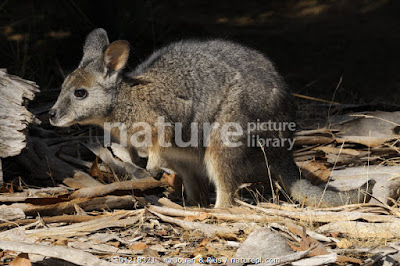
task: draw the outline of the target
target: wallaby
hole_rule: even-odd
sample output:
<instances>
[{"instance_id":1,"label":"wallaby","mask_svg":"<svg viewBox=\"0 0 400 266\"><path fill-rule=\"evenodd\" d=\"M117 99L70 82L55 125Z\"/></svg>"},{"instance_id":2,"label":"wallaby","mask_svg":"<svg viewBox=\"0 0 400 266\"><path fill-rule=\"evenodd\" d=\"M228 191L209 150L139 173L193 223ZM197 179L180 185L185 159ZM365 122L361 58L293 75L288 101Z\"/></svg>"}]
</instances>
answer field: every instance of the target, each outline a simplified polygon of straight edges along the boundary
<instances>
[{"instance_id":1,"label":"wallaby","mask_svg":"<svg viewBox=\"0 0 400 266\"><path fill-rule=\"evenodd\" d=\"M212 182L216 188L216 207L226 207L234 204L234 195L241 183L269 181L270 176L275 177L294 200L307 205L333 206L364 201L364 192L370 192L373 184L366 184L359 189L343 192L322 189L301 178L291 152L294 129L287 126L295 120L295 105L287 86L269 59L257 51L232 42L221 40L200 41L194 40L175 42L155 52L146 60L129 73L124 72L130 50L128 41L117 40L110 44L105 29L96 29L88 35L83 48L83 57L78 67L65 79L58 100L49 112L51 125L63 127L79 124L92 124L104 127L105 123L122 122L126 127L128 138L139 135L149 124L151 136L151 142L141 148L129 143L130 147L148 156L147 170L154 174L162 167L170 168L182 176L187 199L194 204L209 205L208 182ZM197 145L178 145L176 135L180 128L182 133L181 138L187 144L194 132L193 125L208 125L197 127ZM166 127L162 135L156 129L161 118L172 126ZM119 138L121 134L112 129L112 134ZM165 141L170 145L161 145L159 140Z\"/></svg>"}]
</instances>

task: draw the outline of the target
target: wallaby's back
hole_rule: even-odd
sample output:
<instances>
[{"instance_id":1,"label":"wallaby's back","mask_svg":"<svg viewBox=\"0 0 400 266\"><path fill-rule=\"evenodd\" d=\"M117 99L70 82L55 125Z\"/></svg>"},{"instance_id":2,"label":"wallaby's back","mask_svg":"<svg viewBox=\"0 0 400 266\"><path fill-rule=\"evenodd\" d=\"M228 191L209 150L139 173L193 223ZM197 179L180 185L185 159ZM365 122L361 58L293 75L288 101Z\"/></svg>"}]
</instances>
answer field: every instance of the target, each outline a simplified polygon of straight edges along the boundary
<instances>
[{"instance_id":1,"label":"wallaby's back","mask_svg":"<svg viewBox=\"0 0 400 266\"><path fill-rule=\"evenodd\" d=\"M173 43L155 52L145 61L136 68L130 75L131 77L142 76L148 79L156 79L164 84L169 93L185 98L196 100L194 107L198 110L203 110L219 104L218 100L222 100L221 96L232 98L238 95L245 97L241 103L246 108L241 111L251 113L255 111L265 116L265 112L270 113L272 107L268 104L280 105L276 101L282 98L288 97L288 89L270 61L258 52L238 44L222 40L202 41L191 40Z\"/></svg>"}]
</instances>

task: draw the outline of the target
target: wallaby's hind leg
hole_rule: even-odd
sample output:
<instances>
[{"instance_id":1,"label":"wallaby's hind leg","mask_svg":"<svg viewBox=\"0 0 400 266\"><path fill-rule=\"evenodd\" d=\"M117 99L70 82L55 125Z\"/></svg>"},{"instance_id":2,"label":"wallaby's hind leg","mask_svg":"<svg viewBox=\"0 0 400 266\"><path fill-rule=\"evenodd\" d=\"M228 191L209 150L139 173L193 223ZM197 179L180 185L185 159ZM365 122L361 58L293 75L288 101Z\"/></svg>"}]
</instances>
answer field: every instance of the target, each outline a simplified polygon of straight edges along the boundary
<instances>
[{"instance_id":1,"label":"wallaby's hind leg","mask_svg":"<svg viewBox=\"0 0 400 266\"><path fill-rule=\"evenodd\" d=\"M209 177L214 184L216 188L216 199L215 208L222 208L231 206L234 202L234 195L239 186L241 178L241 171L239 170L240 166L244 163L238 152L237 153L238 148L220 147L220 149L215 149L215 147L210 146L207 150L205 156L205 162L207 170Z\"/></svg>"}]
</instances>

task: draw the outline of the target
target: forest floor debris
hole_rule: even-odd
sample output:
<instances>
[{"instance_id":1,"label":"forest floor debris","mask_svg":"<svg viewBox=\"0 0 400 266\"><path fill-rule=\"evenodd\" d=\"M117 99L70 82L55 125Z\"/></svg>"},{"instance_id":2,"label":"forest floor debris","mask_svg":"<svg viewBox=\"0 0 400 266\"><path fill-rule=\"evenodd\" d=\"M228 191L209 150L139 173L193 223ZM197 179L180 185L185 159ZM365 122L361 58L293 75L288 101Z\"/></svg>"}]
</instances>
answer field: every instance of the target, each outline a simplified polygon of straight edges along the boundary
<instances>
[{"instance_id":1,"label":"forest floor debris","mask_svg":"<svg viewBox=\"0 0 400 266\"><path fill-rule=\"evenodd\" d=\"M371 202L330 208L305 207L300 204L286 203L279 198L280 190L276 190L272 199L267 199L271 185L245 184L239 193L235 207L224 209L202 208L185 205L179 176L168 172L159 180L153 178L138 164L132 163L120 147L103 148L98 143L102 138L94 138L92 132L76 131L72 137L58 133L49 134L48 130L34 130L36 135L28 137L28 145L33 145L29 152L21 154L17 161L27 169L31 178L41 174L41 180L35 185L28 185L24 179L14 179L1 189L0 200L0 262L6 263L23 261L57 263L64 261L77 265L114 265L124 263L138 265L146 262L158 265L174 265L196 263L245 265L259 263L266 265L282 265L289 262L295 265L352 264L400 260L400 211L397 199L400 185L399 150L397 137L392 134L398 126L388 113L377 112L337 118L327 127L298 131L294 157L304 176L316 184L328 182L330 186L340 190L358 187L370 179L376 180ZM387 124L377 134L371 133L377 122ZM343 134L344 128L350 128L353 135ZM61 178L67 174L70 178Z\"/></svg>"}]
</instances>

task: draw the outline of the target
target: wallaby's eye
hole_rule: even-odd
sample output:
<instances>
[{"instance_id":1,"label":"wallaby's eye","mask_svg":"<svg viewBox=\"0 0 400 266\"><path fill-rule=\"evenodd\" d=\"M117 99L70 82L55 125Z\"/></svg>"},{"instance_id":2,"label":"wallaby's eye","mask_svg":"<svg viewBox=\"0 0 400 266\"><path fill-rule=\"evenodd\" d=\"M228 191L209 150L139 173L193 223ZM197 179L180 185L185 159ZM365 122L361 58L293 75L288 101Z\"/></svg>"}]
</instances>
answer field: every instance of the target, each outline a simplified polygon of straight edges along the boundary
<instances>
[{"instance_id":1,"label":"wallaby's eye","mask_svg":"<svg viewBox=\"0 0 400 266\"><path fill-rule=\"evenodd\" d=\"M83 99L83 98L87 97L88 93L87 90L80 88L78 90L77 88L74 92L74 96L79 99Z\"/></svg>"}]
</instances>

